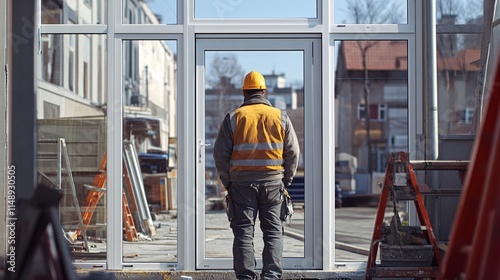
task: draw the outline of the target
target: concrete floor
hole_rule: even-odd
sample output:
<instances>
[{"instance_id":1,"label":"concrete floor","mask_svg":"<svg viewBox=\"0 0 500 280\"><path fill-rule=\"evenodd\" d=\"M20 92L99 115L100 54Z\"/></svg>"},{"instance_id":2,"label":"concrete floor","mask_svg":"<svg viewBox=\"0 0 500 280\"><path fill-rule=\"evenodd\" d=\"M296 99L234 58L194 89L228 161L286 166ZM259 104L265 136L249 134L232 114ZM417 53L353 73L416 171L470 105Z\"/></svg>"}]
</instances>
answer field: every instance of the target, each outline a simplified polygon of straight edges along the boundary
<instances>
[{"instance_id":1,"label":"concrete floor","mask_svg":"<svg viewBox=\"0 0 500 280\"><path fill-rule=\"evenodd\" d=\"M344 207L336 210L336 258L338 263L361 262L366 262L377 207ZM177 231L175 218L167 216L159 216L155 223L160 225L157 229L157 236L152 240L144 240L140 242L124 242L124 262L166 262L175 261L176 255L176 245ZM154 271L138 270L134 267L134 270L112 271L100 271L80 269L76 269L77 279L114 279L119 280L124 279L141 279L150 280L163 279L235 279L233 270L165 271ZM206 245L207 250L213 258L222 257L231 257L230 250L223 250L219 248L230 248L232 241L232 234L227 224L224 211L212 211L207 213L206 217L210 222L206 229L207 240ZM326 279L353 280L364 279L364 269L352 270L341 269L333 271L305 270L286 270L282 279ZM286 225L285 243L288 249L284 256L290 257L303 255L304 226L303 211L297 209L292 222ZM94 242L91 250L98 251L105 250L105 242ZM256 240L261 238L260 232L256 226ZM260 251L259 242L256 242L256 251ZM388 207L387 217L392 213Z\"/></svg>"},{"instance_id":2,"label":"concrete floor","mask_svg":"<svg viewBox=\"0 0 500 280\"><path fill-rule=\"evenodd\" d=\"M375 216L377 207L345 207L336 210L336 258L340 263L362 262L367 260ZM167 216L158 216L155 223L162 225L157 229L157 236L154 240L142 242L124 242L124 252L125 262L150 261L158 262L159 258L164 261L175 261L176 253L175 239L177 235L176 222ZM206 231L206 246L207 254L214 258L224 258L231 257L230 250L220 250L220 248L230 248L232 243L232 234L229 228L223 211L209 211L206 215L207 222ZM234 273L230 270L182 271L135 271L127 271L113 272L113 279L235 279ZM304 226L303 211L299 208L295 212L291 223L286 224L285 242L288 248L285 256L291 257L303 255ZM339 270L334 271L298 270L294 271L288 270L284 271L283 279L334 279L351 280L364 279L364 270ZM258 252L262 249L259 241L261 234L256 225L256 251ZM79 270L78 275L83 278L88 277L89 271ZM85 279L96 279L95 275ZM392 214L388 208L387 215ZM96 244L101 247L106 244Z\"/></svg>"}]
</instances>

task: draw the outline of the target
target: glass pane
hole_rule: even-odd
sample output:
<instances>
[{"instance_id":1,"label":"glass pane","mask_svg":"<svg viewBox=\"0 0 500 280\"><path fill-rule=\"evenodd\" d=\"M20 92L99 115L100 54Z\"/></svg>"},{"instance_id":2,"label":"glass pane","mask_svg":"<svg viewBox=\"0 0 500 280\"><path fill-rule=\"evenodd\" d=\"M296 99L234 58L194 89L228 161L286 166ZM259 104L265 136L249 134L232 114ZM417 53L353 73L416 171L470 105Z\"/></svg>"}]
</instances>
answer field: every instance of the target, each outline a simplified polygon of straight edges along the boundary
<instances>
[{"instance_id":1,"label":"glass pane","mask_svg":"<svg viewBox=\"0 0 500 280\"><path fill-rule=\"evenodd\" d=\"M337 24L408 24L408 0L334 0L334 23Z\"/></svg>"},{"instance_id":2,"label":"glass pane","mask_svg":"<svg viewBox=\"0 0 500 280\"><path fill-rule=\"evenodd\" d=\"M484 0L456 0L452 1L446 0L436 0L436 19L438 25L443 25L466 24L464 25L482 24L483 20L483 4Z\"/></svg>"},{"instance_id":3,"label":"glass pane","mask_svg":"<svg viewBox=\"0 0 500 280\"><path fill-rule=\"evenodd\" d=\"M335 176L338 191L342 196L342 206L336 210L335 225L336 243L344 246L336 246L336 259L341 261L350 260L366 261L372 236L380 191L378 182L383 182L386 161L389 151L408 151L408 59L408 45L406 41L335 41L337 55L335 86L336 114L336 151ZM399 213L404 215L406 211L402 203ZM392 217L392 208L388 207L388 217Z\"/></svg>"},{"instance_id":4,"label":"glass pane","mask_svg":"<svg viewBox=\"0 0 500 280\"><path fill-rule=\"evenodd\" d=\"M42 24L67 24L71 23L76 24L105 24L107 21L107 0L79 0L75 1L61 0L41 0L41 18Z\"/></svg>"},{"instance_id":5,"label":"glass pane","mask_svg":"<svg viewBox=\"0 0 500 280\"><path fill-rule=\"evenodd\" d=\"M177 0L163 0L145 1L123 0L123 24L178 24L177 11Z\"/></svg>"},{"instance_id":6,"label":"glass pane","mask_svg":"<svg viewBox=\"0 0 500 280\"><path fill-rule=\"evenodd\" d=\"M177 174L176 164L177 124L176 62L176 41L149 41L123 41L123 110L124 178L123 187L124 235L123 246L124 262L177 262Z\"/></svg>"},{"instance_id":7,"label":"glass pane","mask_svg":"<svg viewBox=\"0 0 500 280\"><path fill-rule=\"evenodd\" d=\"M469 134L472 132L473 118L475 113L476 91L478 75L480 68L479 62L481 54L481 46L482 34L437 34L438 92L438 106L439 134L444 135Z\"/></svg>"},{"instance_id":8,"label":"glass pane","mask_svg":"<svg viewBox=\"0 0 500 280\"><path fill-rule=\"evenodd\" d=\"M46 35L42 36L42 53L39 58L37 101L38 143L38 180L60 190L63 195L60 204L60 217L62 226L74 260L94 260L105 261L106 257L106 187L106 112L105 108L107 84L106 78L106 37L101 35Z\"/></svg>"},{"instance_id":9,"label":"glass pane","mask_svg":"<svg viewBox=\"0 0 500 280\"><path fill-rule=\"evenodd\" d=\"M269 18L317 18L317 7L316 0L281 0L267 1L263 0L245 1L215 1L195 0L195 19L246 19Z\"/></svg>"},{"instance_id":10,"label":"glass pane","mask_svg":"<svg viewBox=\"0 0 500 280\"><path fill-rule=\"evenodd\" d=\"M239 107L243 101L243 95L241 88L244 75L253 70L257 70L264 75L268 89L266 94L271 103L276 107L286 111L292 122L297 134L302 153L304 149L304 132L303 55L302 51L239 51L229 52L207 51L205 55L206 68L205 111L205 141L212 145L205 147L206 154L205 167L206 180L205 191L205 226L206 248L205 257L210 258L232 258L232 250L221 250L221 246L228 248L232 247L233 235L226 217L224 197L226 193L217 173L213 156L213 145L222 121L226 114ZM296 207L292 223L285 223L284 257L304 257L304 197L300 198L292 196ZM256 256L259 257L263 247L262 236L257 217L254 240ZM295 181L304 176L304 159L302 154ZM304 192L303 186L299 191Z\"/></svg>"}]
</instances>

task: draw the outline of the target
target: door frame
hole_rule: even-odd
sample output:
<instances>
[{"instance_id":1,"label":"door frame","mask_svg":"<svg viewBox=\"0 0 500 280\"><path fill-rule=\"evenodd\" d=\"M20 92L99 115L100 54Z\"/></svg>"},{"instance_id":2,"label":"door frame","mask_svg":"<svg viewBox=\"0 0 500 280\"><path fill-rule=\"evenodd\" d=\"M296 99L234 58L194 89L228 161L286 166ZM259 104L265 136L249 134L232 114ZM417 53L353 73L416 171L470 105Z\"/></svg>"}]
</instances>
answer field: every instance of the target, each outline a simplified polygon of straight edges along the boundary
<instances>
[{"instance_id":1,"label":"door frame","mask_svg":"<svg viewBox=\"0 0 500 280\"><path fill-rule=\"evenodd\" d=\"M321 53L322 43L320 37L310 34L305 36L265 34L261 35L233 36L209 35L198 36L195 45L195 63L196 137L196 201L195 205L196 221L195 230L196 250L196 269L232 269L232 258L205 258L205 251L205 156L202 144L205 143L205 103L205 70L204 51L304 51L304 140L305 144L303 153L305 165L305 187L304 222L304 258L283 258L283 269L320 269L323 265L323 229L322 162L322 110ZM263 267L261 259L257 257L257 268Z\"/></svg>"}]
</instances>

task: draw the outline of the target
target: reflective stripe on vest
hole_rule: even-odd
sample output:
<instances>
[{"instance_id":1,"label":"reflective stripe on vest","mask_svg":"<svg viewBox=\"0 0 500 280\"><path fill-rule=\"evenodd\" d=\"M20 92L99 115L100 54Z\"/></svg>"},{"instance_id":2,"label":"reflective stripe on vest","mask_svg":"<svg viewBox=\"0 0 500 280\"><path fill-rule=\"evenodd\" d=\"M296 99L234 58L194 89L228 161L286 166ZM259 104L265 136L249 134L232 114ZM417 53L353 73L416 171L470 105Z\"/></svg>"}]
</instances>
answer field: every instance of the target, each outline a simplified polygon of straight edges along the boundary
<instances>
[{"instance_id":1,"label":"reflective stripe on vest","mask_svg":"<svg viewBox=\"0 0 500 280\"><path fill-rule=\"evenodd\" d=\"M231 126L233 133L233 152L231 158L231 164L230 171L243 170L282 170L284 161L283 158L283 145L286 121L285 112L273 107L262 104L255 104L241 107L234 111L230 114Z\"/></svg>"}]
</instances>

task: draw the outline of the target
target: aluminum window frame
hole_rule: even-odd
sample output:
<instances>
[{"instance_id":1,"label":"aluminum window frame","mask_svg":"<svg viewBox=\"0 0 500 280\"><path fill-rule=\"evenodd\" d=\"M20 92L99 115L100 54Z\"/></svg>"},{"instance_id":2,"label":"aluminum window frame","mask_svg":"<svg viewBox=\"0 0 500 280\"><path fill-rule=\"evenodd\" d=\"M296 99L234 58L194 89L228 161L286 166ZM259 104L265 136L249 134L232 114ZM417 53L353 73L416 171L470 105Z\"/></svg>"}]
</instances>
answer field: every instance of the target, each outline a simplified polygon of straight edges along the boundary
<instances>
[{"instance_id":1,"label":"aluminum window frame","mask_svg":"<svg viewBox=\"0 0 500 280\"><path fill-rule=\"evenodd\" d=\"M333 33L342 33L347 34L351 33L364 34L369 38L369 34L391 33L395 34L404 33L414 33L417 20L416 13L414 12L416 8L416 0L407 0L407 12L408 22L405 24L342 24L334 23L334 19L333 15L334 9L334 0L332 3L332 14L329 18L329 22L330 28Z\"/></svg>"},{"instance_id":2,"label":"aluminum window frame","mask_svg":"<svg viewBox=\"0 0 500 280\"><path fill-rule=\"evenodd\" d=\"M320 69L319 61L321 57L315 56L314 52L320 48L319 36L297 35L278 35L268 36L264 35L238 36L239 37L218 35L214 36L207 35L198 37L201 50L210 51L304 51L304 74L305 78L304 82L305 88L311 95L304 96L305 108L311 115L304 115L304 124L305 134L314 135L308 138L309 142L304 151L307 173L306 184L316 189L309 188L305 190L307 203L305 216L304 233L308 236L304 242L304 257L290 257L283 265L304 269L319 269L323 264L323 259L317 256L324 248L319 249L314 246L316 240L321 240L322 227L321 222L314 218L320 217L323 209L322 203L313 203L313 201L320 201L322 196L317 190L322 190L319 169L314 168L318 162L317 158L322 158L322 150L317 148L321 146L321 137L316 136L321 133L321 120L317 120L319 110L322 106L320 102L323 94L320 90L315 89L315 85L320 85L318 77L314 75L316 69ZM203 64L204 60L201 53L197 52L197 64L199 68L196 72L197 80L197 107L198 112L204 112L204 93L205 89ZM197 238L198 248L204 249L197 254L197 267L205 267L212 269L225 262L223 258L209 258L205 256L205 246L204 241L205 233L201 233ZM205 211L205 207L197 207L197 217L203 217L196 220L198 229L203 228ZM205 127L200 125L197 129L197 139L203 143L205 135ZM204 186L204 177L198 176L197 186ZM204 196L198 196L197 205L204 205ZM201 123L204 116L200 114L197 124ZM257 40L248 46L248 40ZM267 41L266 45L258 41ZM199 166L205 166L204 160ZM308 68L308 63L313 67ZM224 268L230 270L230 266Z\"/></svg>"},{"instance_id":3,"label":"aluminum window frame","mask_svg":"<svg viewBox=\"0 0 500 280\"><path fill-rule=\"evenodd\" d=\"M108 183L118 187L111 188L107 200L108 210L121 209L122 171L122 131L121 126L122 110L121 82L122 60L121 49L123 40L142 40L146 39L177 40L178 69L177 90L189 94L179 94L177 107L178 117L178 152L179 159L178 186L196 185L196 180L186 170L193 170L195 163L190 163L188 159L195 159L197 155L195 139L195 130L196 118L188 112L195 112L195 66L195 42L197 36L207 34L234 34L234 38L263 34L315 34L321 37L322 61L329 61L322 64L321 82L324 93L334 93L334 67L332 62L334 57L334 42L338 40L372 39L389 40L408 40L409 65L413 65L409 70L409 102L415 102L416 106L409 106L409 131L410 151L414 151L416 146L413 136L420 134L422 101L415 97L417 92L421 93L422 67L415 57L422 57L421 48L416 48L416 36L419 32L422 10L415 0L408 0L408 24L400 25L382 25L378 24L337 26L333 25L333 0L317 0L317 19L232 19L228 20L194 19L194 0L177 0L178 25L154 24L122 24L122 1L107 1L107 24L78 24L69 26L65 24L43 24L37 23L39 39L41 34L98 34L107 36L107 62L109 66L106 74L108 85L108 141ZM180 188L178 194L179 217L178 224L178 249L177 270L196 270L195 255L195 224L188 220L195 216L195 199L194 190ZM107 211L107 234L109 241L107 245L107 259L103 262L76 262L76 266L84 268L105 268L113 270L132 269L172 269L171 264L157 263L139 263L128 269L130 263L123 263L121 232L122 211ZM323 94L321 101L322 143L324 154L320 168L322 184L334 186L334 153L335 147L334 122L334 99L332 94ZM335 221L334 208L329 206L334 199L334 188L325 188L322 201L325 206L317 217L322 223L323 244L317 244L323 248L322 263L322 270L340 269L346 267L362 268L363 264L335 263Z\"/></svg>"},{"instance_id":4,"label":"aluminum window frame","mask_svg":"<svg viewBox=\"0 0 500 280\"><path fill-rule=\"evenodd\" d=\"M360 37L357 33L347 34L349 33L332 34L329 39L332 46L335 46L335 41L346 41L361 40L384 41L388 40L401 41L407 41L408 50L408 104L415 104L415 106L408 106L408 128L409 144L410 157L416 150L416 143L415 139L416 131L418 131L419 120L422 116L422 105L417 93L418 92L416 80L421 79L421 75L419 69L423 69L420 61L419 63L416 58L416 39L414 33L406 33L394 34L388 34L384 33L376 34L370 34L370 38ZM366 261L339 261L335 260L335 267L345 269L362 270L366 268ZM333 87L331 92L335 92ZM335 235L335 229L332 234ZM332 74L333 78L336 75Z\"/></svg>"}]
</instances>

